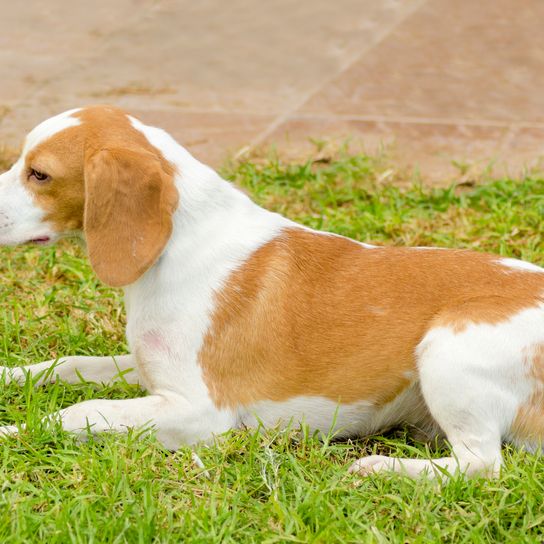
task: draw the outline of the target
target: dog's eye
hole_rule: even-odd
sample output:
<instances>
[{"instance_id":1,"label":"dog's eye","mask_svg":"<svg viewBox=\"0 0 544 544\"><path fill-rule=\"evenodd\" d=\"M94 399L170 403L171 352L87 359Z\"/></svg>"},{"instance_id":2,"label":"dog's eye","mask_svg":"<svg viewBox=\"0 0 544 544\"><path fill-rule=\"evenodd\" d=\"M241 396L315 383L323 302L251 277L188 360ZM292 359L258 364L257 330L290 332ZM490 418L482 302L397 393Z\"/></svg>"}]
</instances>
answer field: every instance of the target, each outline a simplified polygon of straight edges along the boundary
<instances>
[{"instance_id":1,"label":"dog's eye","mask_svg":"<svg viewBox=\"0 0 544 544\"><path fill-rule=\"evenodd\" d=\"M40 172L34 169L30 169L29 174L29 179L37 182L41 183L45 182L49 180L49 176L46 174L42 172Z\"/></svg>"}]
</instances>

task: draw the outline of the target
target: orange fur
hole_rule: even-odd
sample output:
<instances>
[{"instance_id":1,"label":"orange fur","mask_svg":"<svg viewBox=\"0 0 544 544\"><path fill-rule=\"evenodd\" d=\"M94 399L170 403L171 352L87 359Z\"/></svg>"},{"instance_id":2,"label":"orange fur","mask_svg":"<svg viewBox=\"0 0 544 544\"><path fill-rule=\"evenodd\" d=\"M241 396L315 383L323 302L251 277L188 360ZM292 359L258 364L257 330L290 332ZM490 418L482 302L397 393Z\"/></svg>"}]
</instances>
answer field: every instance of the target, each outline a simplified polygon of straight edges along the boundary
<instances>
[{"instance_id":1,"label":"orange fur","mask_svg":"<svg viewBox=\"0 0 544 544\"><path fill-rule=\"evenodd\" d=\"M217 406L235 407L266 399L278 401L301 395L315 395L346 403L363 400L384 404L396 397L412 381L415 369L415 348L431 326L447 325L460 330L470 322L496 322L508 319L513 313L541 302L544 291L544 274L508 269L497 262L498 257L469 251L398 248L366 248L349 239L293 228L261 248L231 276L224 289L217 294L217 307L200 358L204 378Z\"/></svg>"}]
</instances>

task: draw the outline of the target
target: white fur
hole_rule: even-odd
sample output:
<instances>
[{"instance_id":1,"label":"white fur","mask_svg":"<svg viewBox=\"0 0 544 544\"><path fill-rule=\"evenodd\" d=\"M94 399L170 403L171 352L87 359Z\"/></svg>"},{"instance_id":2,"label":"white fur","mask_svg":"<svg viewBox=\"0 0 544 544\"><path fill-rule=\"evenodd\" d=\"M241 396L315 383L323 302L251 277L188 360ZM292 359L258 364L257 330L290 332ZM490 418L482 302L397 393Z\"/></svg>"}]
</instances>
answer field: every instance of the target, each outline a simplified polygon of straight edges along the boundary
<instances>
[{"instance_id":1,"label":"white fur","mask_svg":"<svg viewBox=\"0 0 544 544\"><path fill-rule=\"evenodd\" d=\"M228 277L258 249L295 223L261 208L208 167L196 160L165 132L130 118L132 125L176 167L175 183L181 203L173 218L173 232L159 260L137 282L125 288L127 316L127 337L131 355L116 357L69 357L17 369L3 369L6 381L22 382L31 375L40 383L61 379L73 383L82 378L106 383L121 376L131 383L140 383L149 393L148 397L126 400L94 400L82 402L51 415L48 419L59 420L65 428L85 438L88 428L94 433L112 430L120 432L133 427L153 427L159 439L169 448L210 440L214 435L239 426L308 424L311 429L343 436L373 433L403 422L429 427L439 426L453 446L453 456L433 461L372 456L358 460L350 470L364 474L381 470L403 471L412 476L441 469L471 473L496 474L501 462L500 443L507 435L519 407L528 400L536 386L523 360L523 354L544 340L544 308L527 309L501 324L472 324L460 333L444 326L427 331L417 350L418 373L410 373L411 386L385 406L377 407L369 400L340 405L327 398L302 396L279 402L265 400L233 410L216 408L204 381L198 357L211 323L215 294L223 288ZM21 160L7 173L0 176L0 244L17 243L42 235L43 217L21 184L23 158L32 147L63 128L76 124L71 111L46 121L29 134ZM505 267L542 272L541 268L511 259L499 259ZM17 432L13 427L0 428L0 436ZM359 244L370 250L376 246Z\"/></svg>"},{"instance_id":2,"label":"white fur","mask_svg":"<svg viewBox=\"0 0 544 544\"><path fill-rule=\"evenodd\" d=\"M519 271L519 270L531 272L542 273L544 272L544 268L538 266L534 264L524 261L516 259L510 258L502 258L498 260L498 263L505 267Z\"/></svg>"},{"instance_id":3,"label":"white fur","mask_svg":"<svg viewBox=\"0 0 544 544\"><path fill-rule=\"evenodd\" d=\"M375 406L371 401L362 401L346 404L340 404L329 399L315 396L294 397L284 401L261 401L244 409L240 416L243 426L254 427L260 425L267 427L278 425L285 427L302 424L307 425L311 431L319 431L333 435L337 438L364 436L387 429L402 422L423 427L429 427L429 414L422 400L418 384L415 382L392 401L382 406Z\"/></svg>"},{"instance_id":4,"label":"white fur","mask_svg":"<svg viewBox=\"0 0 544 544\"><path fill-rule=\"evenodd\" d=\"M440 247L430 246L415 246L410 249L417 250L446 250L446 252L449 248Z\"/></svg>"},{"instance_id":5,"label":"white fur","mask_svg":"<svg viewBox=\"0 0 544 544\"><path fill-rule=\"evenodd\" d=\"M21 178L22 174L22 167L15 165L8 171L0 176L0 245L17 245L44 236L53 237L53 231L43 220L45 212L36 206L30 194L23 185Z\"/></svg>"},{"instance_id":6,"label":"white fur","mask_svg":"<svg viewBox=\"0 0 544 544\"><path fill-rule=\"evenodd\" d=\"M78 118L73 116L73 114L78 112L81 108L75 108L62 113L47 119L35 127L27 136L23 147L22 158L32 149L45 141L52 136L67 128L77 126L81 124L81 122Z\"/></svg>"}]
</instances>

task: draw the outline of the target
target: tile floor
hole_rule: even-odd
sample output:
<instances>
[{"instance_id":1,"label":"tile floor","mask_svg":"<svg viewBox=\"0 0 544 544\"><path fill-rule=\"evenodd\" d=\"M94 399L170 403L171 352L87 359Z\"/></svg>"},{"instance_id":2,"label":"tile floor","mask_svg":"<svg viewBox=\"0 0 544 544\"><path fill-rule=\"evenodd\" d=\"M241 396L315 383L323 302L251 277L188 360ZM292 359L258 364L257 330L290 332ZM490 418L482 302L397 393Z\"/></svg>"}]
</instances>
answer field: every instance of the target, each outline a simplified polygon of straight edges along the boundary
<instances>
[{"instance_id":1,"label":"tile floor","mask_svg":"<svg viewBox=\"0 0 544 544\"><path fill-rule=\"evenodd\" d=\"M0 141L16 146L24 133L41 119L68 108L88 103L111 103L127 108L144 120L165 127L203 161L217 166L228 156L273 144L288 157L306 153L310 138L346 140L371 151L385 147L398 165L408 173L416 168L427 182L444 183L460 174L454 163L465 165L475 175L484 170L515 175L538 164L544 155L544 3L540 0L281 0L262 2L258 0L176 0L97 0L90 4L61 0L31 0L4 4L0 21Z\"/></svg>"}]
</instances>

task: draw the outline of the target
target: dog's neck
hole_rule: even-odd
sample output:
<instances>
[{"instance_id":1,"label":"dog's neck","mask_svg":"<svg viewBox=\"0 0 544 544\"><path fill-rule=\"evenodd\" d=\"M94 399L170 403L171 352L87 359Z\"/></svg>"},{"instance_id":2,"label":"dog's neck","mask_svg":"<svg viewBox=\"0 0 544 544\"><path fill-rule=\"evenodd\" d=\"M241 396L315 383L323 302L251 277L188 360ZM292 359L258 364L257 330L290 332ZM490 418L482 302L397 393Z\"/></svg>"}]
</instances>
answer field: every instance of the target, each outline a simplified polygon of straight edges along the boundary
<instances>
[{"instance_id":1,"label":"dog's neck","mask_svg":"<svg viewBox=\"0 0 544 544\"><path fill-rule=\"evenodd\" d=\"M188 230L190 236L192 230L200 228L222 214L231 211L255 210L260 208L243 193L221 177L211 168L200 162L166 132L157 128L148 126L131 117L133 126L144 133L149 142L155 147L160 150L165 159L173 165L176 171L175 184L179 194L179 205L174 218L174 230Z\"/></svg>"},{"instance_id":2,"label":"dog's neck","mask_svg":"<svg viewBox=\"0 0 544 544\"><path fill-rule=\"evenodd\" d=\"M175 185L179 193L179 204L174 214L173 229L171 237L158 261L135 283L125 288L127 311L130 311L131 300L142 300L152 296L156 298L168 293L170 297L193 299L201 289L215 288L257 248L278 234L282 228L292 224L289 220L260 207L241 191L222 178L212 169L201 163L164 131L143 125L134 119L133 125L144 133L152 145L159 149L167 160L176 167ZM170 301L166 299L162 308L166 311ZM155 308L161 308L161 304L155 304ZM179 300L176 307L179 311Z\"/></svg>"}]
</instances>

